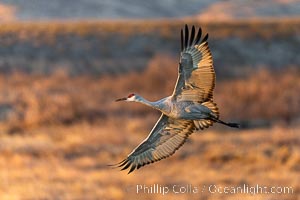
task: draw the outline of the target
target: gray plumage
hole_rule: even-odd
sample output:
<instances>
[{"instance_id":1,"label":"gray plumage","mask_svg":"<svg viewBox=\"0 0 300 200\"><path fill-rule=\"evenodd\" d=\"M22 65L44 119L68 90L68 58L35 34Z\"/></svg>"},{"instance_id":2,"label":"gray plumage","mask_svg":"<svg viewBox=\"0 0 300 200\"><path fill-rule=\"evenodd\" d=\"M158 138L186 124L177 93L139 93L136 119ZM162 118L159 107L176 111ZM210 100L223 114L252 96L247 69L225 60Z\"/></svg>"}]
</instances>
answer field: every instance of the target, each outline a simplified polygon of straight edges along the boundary
<instances>
[{"instance_id":1,"label":"gray plumage","mask_svg":"<svg viewBox=\"0 0 300 200\"><path fill-rule=\"evenodd\" d=\"M162 112L161 116L146 139L138 146L122 161L115 165L123 170L129 168L129 173L143 166L160 160L170 156L179 148L183 145L189 135L196 130L207 128L217 122L232 127L238 127L239 124L222 122L219 118L219 112L217 106L213 101L213 90L215 86L215 75L212 57L207 42L208 34L201 40L202 29L200 27L196 36L194 25L189 36L189 30L186 24L184 32L181 29L181 53L178 71L178 76L176 85L172 95L155 102L148 101L136 94L131 94L126 97L115 101L130 101L139 102Z\"/></svg>"}]
</instances>

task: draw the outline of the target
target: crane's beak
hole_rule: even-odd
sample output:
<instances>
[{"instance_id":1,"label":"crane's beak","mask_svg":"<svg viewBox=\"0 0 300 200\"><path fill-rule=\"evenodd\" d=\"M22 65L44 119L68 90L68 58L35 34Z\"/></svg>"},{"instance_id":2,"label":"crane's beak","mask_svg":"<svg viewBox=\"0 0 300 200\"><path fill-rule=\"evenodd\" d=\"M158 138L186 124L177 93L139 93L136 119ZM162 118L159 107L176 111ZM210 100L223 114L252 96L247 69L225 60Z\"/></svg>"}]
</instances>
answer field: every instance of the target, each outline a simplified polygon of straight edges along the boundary
<instances>
[{"instance_id":1,"label":"crane's beak","mask_svg":"<svg viewBox=\"0 0 300 200\"><path fill-rule=\"evenodd\" d=\"M114 100L117 102L119 101L123 101L127 100L127 97L122 98Z\"/></svg>"}]
</instances>

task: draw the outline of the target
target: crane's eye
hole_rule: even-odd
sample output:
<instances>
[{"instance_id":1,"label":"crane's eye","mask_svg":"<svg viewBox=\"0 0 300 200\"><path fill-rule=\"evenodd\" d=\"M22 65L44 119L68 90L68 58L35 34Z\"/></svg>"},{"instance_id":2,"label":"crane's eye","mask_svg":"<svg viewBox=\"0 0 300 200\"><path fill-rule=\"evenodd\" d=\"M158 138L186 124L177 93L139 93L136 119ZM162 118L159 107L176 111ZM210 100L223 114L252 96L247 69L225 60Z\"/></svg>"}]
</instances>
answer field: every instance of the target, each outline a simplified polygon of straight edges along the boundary
<instances>
[{"instance_id":1,"label":"crane's eye","mask_svg":"<svg viewBox=\"0 0 300 200\"><path fill-rule=\"evenodd\" d=\"M134 94L132 93L128 95L128 98L130 98L134 96Z\"/></svg>"}]
</instances>

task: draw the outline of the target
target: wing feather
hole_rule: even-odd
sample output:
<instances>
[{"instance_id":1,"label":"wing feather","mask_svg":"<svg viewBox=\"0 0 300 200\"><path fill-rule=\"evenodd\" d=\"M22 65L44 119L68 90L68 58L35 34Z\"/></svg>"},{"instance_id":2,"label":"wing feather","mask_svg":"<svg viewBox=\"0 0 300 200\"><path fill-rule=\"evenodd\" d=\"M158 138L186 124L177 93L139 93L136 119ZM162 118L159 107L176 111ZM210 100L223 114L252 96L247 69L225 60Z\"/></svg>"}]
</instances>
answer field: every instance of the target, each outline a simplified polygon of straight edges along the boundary
<instances>
[{"instance_id":1,"label":"wing feather","mask_svg":"<svg viewBox=\"0 0 300 200\"><path fill-rule=\"evenodd\" d=\"M195 29L196 28L192 27L191 35L189 37L189 31L187 26L185 26L184 35L183 34L183 29L181 32L182 43L185 42L181 54L181 61L179 65L179 74L175 88L173 94L173 98L179 101L193 101L201 103L207 101L211 101L213 97L213 92L215 85L215 72L213 66L213 61L211 53L207 42L208 36L207 33L201 41L202 30L199 28L196 38L195 37Z\"/></svg>"},{"instance_id":2,"label":"wing feather","mask_svg":"<svg viewBox=\"0 0 300 200\"><path fill-rule=\"evenodd\" d=\"M188 42L189 38L188 36L189 34L189 30L186 24L185 29L185 50L188 46Z\"/></svg>"},{"instance_id":3,"label":"wing feather","mask_svg":"<svg viewBox=\"0 0 300 200\"><path fill-rule=\"evenodd\" d=\"M202 29L200 28L199 27L197 36L195 40L195 44L198 44L201 38L202 33Z\"/></svg>"},{"instance_id":4,"label":"wing feather","mask_svg":"<svg viewBox=\"0 0 300 200\"><path fill-rule=\"evenodd\" d=\"M162 114L160 118L150 133L148 137L127 156L128 157L116 165L121 168L121 170L129 169L129 174L135 170L140 168L145 165L155 162L168 157L175 153L175 151L181 147L184 143L190 134L194 131L195 127L194 122L190 120L179 120L170 118L163 114Z\"/></svg>"},{"instance_id":5,"label":"wing feather","mask_svg":"<svg viewBox=\"0 0 300 200\"><path fill-rule=\"evenodd\" d=\"M189 47L190 46L193 44L195 33L195 28L193 25L190 39Z\"/></svg>"}]
</instances>

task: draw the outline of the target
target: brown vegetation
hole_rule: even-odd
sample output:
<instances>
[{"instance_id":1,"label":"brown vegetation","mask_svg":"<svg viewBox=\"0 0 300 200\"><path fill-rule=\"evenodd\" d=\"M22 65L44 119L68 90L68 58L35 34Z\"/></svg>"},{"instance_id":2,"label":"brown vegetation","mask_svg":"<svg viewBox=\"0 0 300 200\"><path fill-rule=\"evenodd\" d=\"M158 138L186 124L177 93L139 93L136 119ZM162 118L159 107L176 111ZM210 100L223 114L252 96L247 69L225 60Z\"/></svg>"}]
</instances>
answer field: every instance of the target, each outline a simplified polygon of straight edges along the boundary
<instances>
[{"instance_id":1,"label":"brown vegetation","mask_svg":"<svg viewBox=\"0 0 300 200\"><path fill-rule=\"evenodd\" d=\"M252 121L261 120L270 123L265 129L235 130L217 124L216 128L194 133L183 147L172 157L155 164L143 168L129 175L107 166L121 160L146 137L160 114L144 106L133 103L115 103L115 99L135 92L153 101L171 94L177 77L177 60L172 56L161 54L154 55L149 63L143 63L147 68L143 71L111 76L91 76L87 75L71 76L62 69L49 74L31 74L18 72L0 74L0 199L163 199L167 198L178 199L280 199L295 200L299 196L300 136L299 120L300 106L300 72L298 67L282 67L279 71L263 69L252 70L249 74L230 80L224 78L222 73L217 73L217 82L214 96L224 120L242 121L244 125ZM18 33L22 40L35 41L34 37L50 37L55 44L55 34L87 34L94 31L100 34L103 26L126 35L126 31L135 31L123 24L121 28L115 24L100 22L90 22L101 24L101 28L94 30L95 26L88 23L68 25L58 23L48 27L42 24L3 25L0 29L2 36L6 34L4 42L16 42L9 33ZM182 186L191 184L199 188L213 184L220 186L260 185L269 187L280 186L293 188L293 192L289 194L211 194L206 191L195 194L136 194L136 184L171 186L175 184ZM236 22L237 27L235 34L249 34L243 28L242 23ZM271 34L272 22L269 29L260 30L254 22L252 28L261 33ZM166 22L156 25L143 27L143 31L156 31L156 27ZM171 38L172 29L164 28L162 33ZM295 32L280 27L280 34L290 34ZM219 35L233 33L227 26ZM128 26L141 25L141 21L133 22ZM212 29L217 30L226 23L215 27L211 25ZM296 31L300 26L291 26L292 30ZM29 35L29 29L37 31Z\"/></svg>"},{"instance_id":2,"label":"brown vegetation","mask_svg":"<svg viewBox=\"0 0 300 200\"><path fill-rule=\"evenodd\" d=\"M126 21L101 21L45 22L25 22L3 23L0 27L0 72L7 74L19 71L26 73L49 74L62 69L73 75L80 75L85 74L94 75L121 74L127 72L144 70L150 60L157 54L171 54L177 58L180 47L179 32L185 23L201 27L204 33L210 33L209 42L217 69L222 76L245 73L245 68L263 66L270 68L281 68L288 65L299 65L300 61L297 57L299 42L298 38L299 28L299 20L294 19L288 20L252 20L217 22L206 22L189 19L181 20L154 20L144 21L140 20ZM236 73L228 73L229 70L223 70L224 67L234 69Z\"/></svg>"},{"instance_id":3,"label":"brown vegetation","mask_svg":"<svg viewBox=\"0 0 300 200\"><path fill-rule=\"evenodd\" d=\"M220 109L226 117L235 116L240 119L245 119L243 120L252 119L283 120L288 123L295 119L299 118L300 108L300 96L298 91L300 91L300 79L299 81L300 71L296 68L291 68L284 71L271 72L264 69L258 70L256 73L249 77L244 79L219 82L216 89L216 101L218 101Z\"/></svg>"},{"instance_id":4,"label":"brown vegetation","mask_svg":"<svg viewBox=\"0 0 300 200\"><path fill-rule=\"evenodd\" d=\"M145 24L145 20L132 20L90 21L92 20L84 21L51 21L51 23L47 22L19 22L17 21L3 24L0 29L0 34L4 35L12 33L16 33L20 38L27 39L32 38L39 39L39 37L45 39L54 38L58 35L76 35L85 36L93 34L101 36L107 35L113 33L117 33L124 36L131 36L137 33L152 33L161 34L168 38L173 38L175 29L177 32L185 23L200 26L216 38L224 38L235 36L241 38L250 37L254 35L261 36L267 38L285 35L286 36L295 34L299 32L299 20L294 18L286 19L262 19L240 20L230 20L213 22L197 20L193 18L183 18L185 19L171 20L165 20L161 19L157 20L147 20Z\"/></svg>"},{"instance_id":5,"label":"brown vegetation","mask_svg":"<svg viewBox=\"0 0 300 200\"><path fill-rule=\"evenodd\" d=\"M129 175L125 172L108 167L107 164L115 163L121 160L140 142L146 137L156 117L136 118L117 117L108 121L91 124L83 122L68 126L43 126L29 130L25 130L23 135L14 135L0 134L0 149L1 153L0 164L1 175L0 190L0 199L122 199L163 199L167 198L178 199L251 199L282 198L290 200L296 200L299 195L299 168L300 164L299 147L300 142L299 127L287 128L274 127L270 129L232 132L227 128L220 132L208 130L193 134L184 146L172 157L141 169ZM288 194L212 194L207 191L201 192L203 185L207 187L212 184L224 187L248 185L250 187L257 185L269 187L276 186L291 187L293 191ZM172 187L174 184L184 186L191 184L198 188L199 192L195 194L178 194L170 193L166 195L158 194L136 194L136 184L152 185L156 184Z\"/></svg>"},{"instance_id":6,"label":"brown vegetation","mask_svg":"<svg viewBox=\"0 0 300 200\"><path fill-rule=\"evenodd\" d=\"M30 127L42 124L69 123L73 123L79 121L87 121L91 122L105 119L110 116L115 116L121 114L129 115L136 114L146 114L151 110L141 105L118 103L113 102L115 99L127 95L132 92L140 94L151 100L157 100L171 94L177 77L177 61L167 56L158 56L153 58L144 72L134 72L124 76L106 76L97 78L88 76L76 77L70 77L63 72L58 72L49 76L19 74L17 73L8 77L3 75L0 78L1 85L0 90L1 128L13 132L22 130L26 127ZM264 70L259 70L248 78L237 80L226 80L217 82L215 94L215 101L219 106L222 118L244 121L257 119L262 120L282 120L289 123L299 119L300 97L299 93L300 89L299 70L295 69L286 69L284 73L275 72L271 72Z\"/></svg>"}]
</instances>

